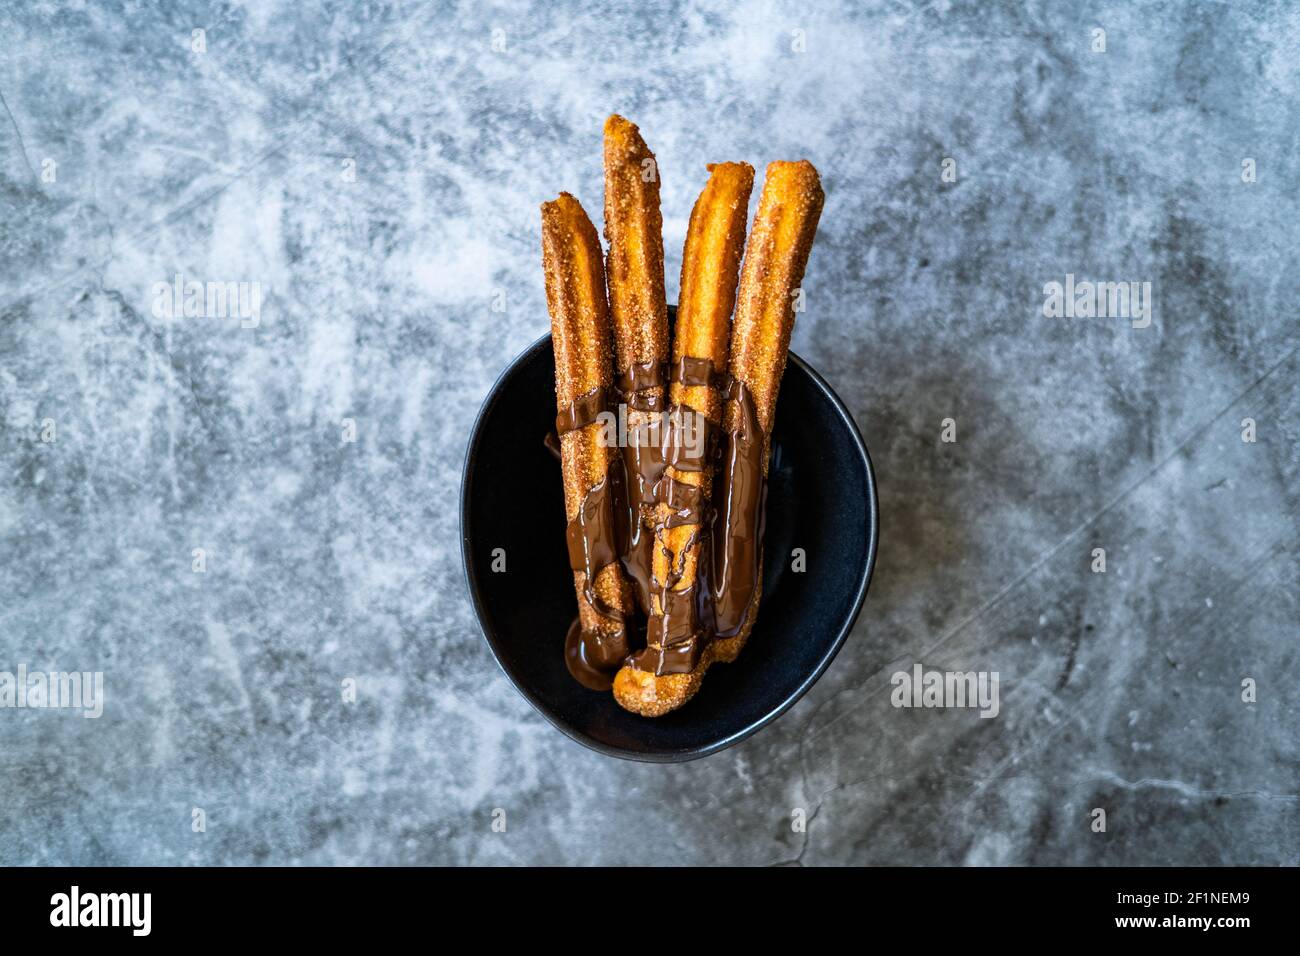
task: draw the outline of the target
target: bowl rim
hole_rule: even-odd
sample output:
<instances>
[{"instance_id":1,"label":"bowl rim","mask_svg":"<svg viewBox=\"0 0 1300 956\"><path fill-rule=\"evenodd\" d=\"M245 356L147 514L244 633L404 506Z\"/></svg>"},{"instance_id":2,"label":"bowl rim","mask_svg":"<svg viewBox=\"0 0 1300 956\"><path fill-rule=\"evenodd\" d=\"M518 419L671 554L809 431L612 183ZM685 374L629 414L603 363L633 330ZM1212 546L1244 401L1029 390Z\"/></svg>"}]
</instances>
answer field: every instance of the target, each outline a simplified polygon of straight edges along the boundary
<instances>
[{"instance_id":1,"label":"bowl rim","mask_svg":"<svg viewBox=\"0 0 1300 956\"><path fill-rule=\"evenodd\" d=\"M568 738L602 755L646 763L679 763L707 757L740 743L775 721L800 700L823 675L843 647L859 616L875 569L879 536L879 509L875 474L871 457L854 418L832 387L813 367L790 349L787 360L799 367L830 402L844 424L865 467L867 490L867 508L870 521L866 560L853 601L853 609L815 667L781 703L766 714L725 737L701 746L647 753L625 749L605 743L567 724L549 712L498 648L498 641L485 624L486 606L470 556L472 532L470 514L469 480L477 457L484 418L500 398L505 384L515 370L551 344L551 333L547 332L518 354L498 376L483 401L471 427L461 474L460 522L462 567L478 626L496 663L514 689L545 719Z\"/></svg>"}]
</instances>

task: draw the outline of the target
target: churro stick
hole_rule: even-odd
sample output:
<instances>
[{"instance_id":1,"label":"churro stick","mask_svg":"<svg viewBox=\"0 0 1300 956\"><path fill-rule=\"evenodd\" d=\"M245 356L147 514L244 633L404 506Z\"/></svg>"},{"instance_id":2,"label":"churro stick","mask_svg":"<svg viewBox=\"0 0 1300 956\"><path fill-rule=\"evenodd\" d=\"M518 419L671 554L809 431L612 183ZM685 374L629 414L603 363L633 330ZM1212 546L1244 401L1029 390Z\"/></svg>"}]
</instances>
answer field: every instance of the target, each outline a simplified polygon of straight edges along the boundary
<instances>
[{"instance_id":1,"label":"churro stick","mask_svg":"<svg viewBox=\"0 0 1300 956\"><path fill-rule=\"evenodd\" d=\"M757 455L765 481L775 409L795 316L796 302L825 198L816 169L806 160L795 162L776 161L768 165L759 206L746 248L732 333L730 359L736 394L727 407L726 426L732 434L758 430L749 440L762 439ZM747 534L761 535L761 516L723 513L719 516L723 561L739 574L718 601L718 635L715 654L720 660L734 660L752 629L760 602L762 558L760 541L749 551L742 546ZM736 454L734 441L730 480L734 482L744 472L744 454ZM739 565L753 564L742 572Z\"/></svg>"},{"instance_id":2,"label":"churro stick","mask_svg":"<svg viewBox=\"0 0 1300 956\"><path fill-rule=\"evenodd\" d=\"M774 161L768 167L753 230L749 238L740 285L732 340L731 365L733 376L749 387L764 435L770 437L779 388L786 361L798 295L825 197L815 168L806 160L795 162Z\"/></svg>"},{"instance_id":3,"label":"churro stick","mask_svg":"<svg viewBox=\"0 0 1300 956\"><path fill-rule=\"evenodd\" d=\"M611 115L604 128L605 236L608 241L607 276L613 329L616 383L627 404L625 459L628 485L627 493L634 520L626 563L643 612L651 614L653 531L656 491L663 468L659 447L658 418L665 409L666 389L661 375L668 356L669 335L665 294L659 171L657 163L636 126L619 115Z\"/></svg>"},{"instance_id":4,"label":"churro stick","mask_svg":"<svg viewBox=\"0 0 1300 956\"><path fill-rule=\"evenodd\" d=\"M727 366L731 315L734 304L754 170L745 162L709 165L711 176L692 210L683 257L681 287L673 345L674 372L669 401L679 410L678 426L691 429L679 434L682 440L689 439L697 460L668 463L668 493L657 508L658 531L652 571L659 590L648 629L651 646L615 676L614 697L625 708L651 717L683 704L697 690L712 659L707 643L699 648L701 625L711 626L711 621L700 622L696 612L701 596L708 601L707 582L699 575L701 561L708 561L706 513L713 477L711 462L704 456L707 432L722 424L723 396L719 375ZM668 655L660 642L672 634L687 635L686 655L699 654L698 661L687 673L656 673ZM682 617L682 621L664 620L665 613Z\"/></svg>"},{"instance_id":5,"label":"churro stick","mask_svg":"<svg viewBox=\"0 0 1300 956\"><path fill-rule=\"evenodd\" d=\"M673 346L674 375L670 387L670 404L695 415L696 427L705 432L701 417L713 426L721 426L724 397L720 379L728 364L732 312L734 307L754 171L748 163L723 163L708 166L711 176L692 211L684 251L681 286ZM702 510L696 509L694 522L664 529L664 548L656 552L664 562L663 573L679 578L674 590L685 590L693 586L701 544ZM676 482L699 487L701 500L707 502L712 486L712 469L676 468L670 463L668 474ZM672 519L674 508L665 502L665 518ZM702 442L705 435L692 435Z\"/></svg>"},{"instance_id":6,"label":"churro stick","mask_svg":"<svg viewBox=\"0 0 1300 956\"><path fill-rule=\"evenodd\" d=\"M609 116L604 129L605 205L605 236L609 243L607 274L618 371L625 372L634 364L663 363L668 355L668 327L665 291L659 172L654 156L644 142L637 127L619 115Z\"/></svg>"},{"instance_id":7,"label":"churro stick","mask_svg":"<svg viewBox=\"0 0 1300 956\"><path fill-rule=\"evenodd\" d=\"M605 409L606 394L612 383L609 318L600 244L595 229L577 199L563 192L556 200L542 204L542 243L547 301L551 318L556 372L557 431L560 441L566 516L569 521L567 537L579 609L578 628L571 632L565 649L571 672L586 685L607 689L611 675L628 652L623 612L631 609L631 596L620 570L613 512L614 499L610 465L618 450L604 446L596 416Z\"/></svg>"}]
</instances>

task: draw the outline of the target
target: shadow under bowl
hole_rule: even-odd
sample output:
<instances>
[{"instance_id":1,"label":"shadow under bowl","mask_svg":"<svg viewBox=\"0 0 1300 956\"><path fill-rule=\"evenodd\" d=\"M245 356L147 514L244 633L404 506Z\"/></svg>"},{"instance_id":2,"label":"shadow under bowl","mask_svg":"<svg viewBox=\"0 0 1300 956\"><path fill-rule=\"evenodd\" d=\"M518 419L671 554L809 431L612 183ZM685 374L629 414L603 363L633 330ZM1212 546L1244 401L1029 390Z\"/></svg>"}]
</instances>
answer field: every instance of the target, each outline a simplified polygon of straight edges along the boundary
<instances>
[{"instance_id":1,"label":"shadow under bowl","mask_svg":"<svg viewBox=\"0 0 1300 956\"><path fill-rule=\"evenodd\" d=\"M463 474L461 505L462 554L471 598L490 649L507 677L538 711L569 737L605 755L650 762L681 762L715 753L752 735L791 707L823 674L848 637L865 598L878 546L878 508L874 474L864 442L850 414L827 383L791 351L779 394L769 467L762 596L756 625L738 661L711 666L700 692L685 706L660 718L644 718L621 709L610 693L587 690L569 675L564 658L564 637L577 609L564 538L565 518L560 465L542 442L555 423L554 358L548 334L515 359L493 386L473 426ZM796 572L795 549L802 549L805 570ZM504 571L492 570L497 554L503 554Z\"/></svg>"}]
</instances>

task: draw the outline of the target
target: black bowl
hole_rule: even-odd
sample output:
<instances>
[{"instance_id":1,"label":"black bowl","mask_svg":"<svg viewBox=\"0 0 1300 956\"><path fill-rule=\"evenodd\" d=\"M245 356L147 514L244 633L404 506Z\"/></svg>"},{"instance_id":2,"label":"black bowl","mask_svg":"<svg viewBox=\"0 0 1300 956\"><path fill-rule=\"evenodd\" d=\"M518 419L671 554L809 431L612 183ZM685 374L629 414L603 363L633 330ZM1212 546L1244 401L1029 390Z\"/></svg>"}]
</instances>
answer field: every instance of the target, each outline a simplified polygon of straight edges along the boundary
<instances>
[{"instance_id":1,"label":"black bowl","mask_svg":"<svg viewBox=\"0 0 1300 956\"><path fill-rule=\"evenodd\" d=\"M462 552L471 597L490 648L501 668L528 701L567 736L603 754L642 761L686 761L716 752L747 738L793 705L825 671L845 641L864 601L875 559L878 536L878 510L873 468L852 416L824 380L791 352L780 390L769 471L762 598L757 623L738 661L712 666L698 695L682 708L659 718L644 718L622 710L609 693L587 690L568 674L563 640L577 607L564 539L565 518L560 465L542 443L555 419L553 351L549 334L533 344L503 372L482 406L471 435L463 474L461 512ZM792 570L794 548L805 550L806 571ZM494 550L504 549L505 571L493 572Z\"/></svg>"}]
</instances>

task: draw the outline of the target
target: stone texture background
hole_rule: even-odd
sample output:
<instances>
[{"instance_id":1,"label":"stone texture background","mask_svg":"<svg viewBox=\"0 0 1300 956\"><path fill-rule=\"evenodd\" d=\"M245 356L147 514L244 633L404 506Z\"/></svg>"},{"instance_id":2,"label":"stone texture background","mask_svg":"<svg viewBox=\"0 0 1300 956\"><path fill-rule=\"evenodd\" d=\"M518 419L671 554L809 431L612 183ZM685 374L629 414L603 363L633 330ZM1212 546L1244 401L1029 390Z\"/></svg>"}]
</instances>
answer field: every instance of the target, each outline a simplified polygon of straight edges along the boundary
<instances>
[{"instance_id":1,"label":"stone texture background","mask_svg":"<svg viewBox=\"0 0 1300 956\"><path fill-rule=\"evenodd\" d=\"M57 711L0 710L0 864L304 863L1187 864L1300 862L1297 456L1300 12L1292 3L649 3L594 9L585 4L13 3L0 5L0 668L104 670L109 701L99 721ZM687 216L708 161L810 157L822 171L828 198L793 347L823 372L853 410L878 465L883 515L879 570L853 637L824 680L775 726L731 751L687 766L644 766L605 759L566 740L530 710L492 663L469 607L458 554L457 486L470 422L498 371L546 329L536 206L563 188L600 209L600 122L613 110L637 120L661 160L670 297L675 296ZM1002 674L1001 716L891 708L889 674L913 664ZM1154 323L1043 317L1043 284L1066 276L1154 283ZM261 322L154 316L150 288L180 272L190 279L261 282ZM361 702L340 704L339 680L356 676ZM1090 832L1092 807L1108 809L1107 833ZM1108 551L1108 573L1090 573L1094 547ZM507 833L489 831L494 807L508 810ZM340 442L341 419L357 420L358 442ZM956 419L958 442L939 442L943 418ZM191 808L207 811L207 833L191 833ZM193 548L207 549L208 573L191 572ZM1243 677L1258 681L1257 703L1240 700ZM943 157L957 160L957 182L940 181ZM1244 417L1257 421L1258 442L1240 440ZM1256 160L1258 182L1242 183L1242 159ZM811 819L804 834L789 825L796 806Z\"/></svg>"}]
</instances>

